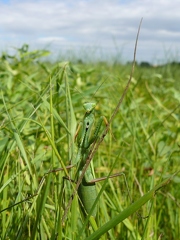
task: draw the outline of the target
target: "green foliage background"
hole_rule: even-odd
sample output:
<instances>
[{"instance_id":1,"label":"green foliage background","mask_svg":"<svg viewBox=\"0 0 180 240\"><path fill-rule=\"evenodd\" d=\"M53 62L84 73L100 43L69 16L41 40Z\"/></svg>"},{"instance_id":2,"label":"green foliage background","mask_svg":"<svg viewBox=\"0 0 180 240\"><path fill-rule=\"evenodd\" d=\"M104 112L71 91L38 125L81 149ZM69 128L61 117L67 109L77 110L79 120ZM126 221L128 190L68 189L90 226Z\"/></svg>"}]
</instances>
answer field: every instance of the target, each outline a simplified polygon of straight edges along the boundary
<instances>
[{"instance_id":1,"label":"green foliage background","mask_svg":"<svg viewBox=\"0 0 180 240\"><path fill-rule=\"evenodd\" d=\"M50 54L46 51L38 51L30 52L25 44L13 57L3 53L0 59L1 98L0 103L1 110L0 153L0 212L0 239L85 239L93 233L91 227L85 226L78 208L78 203L75 199L63 226L61 220L66 205L73 191L71 184L67 181L63 182L64 171L45 174L50 170L69 165L77 153L77 147L74 139L77 123L82 119L84 114L82 104L88 101L97 101L96 118L102 115L109 119L121 95L128 80L131 69L131 65L101 63L63 62L52 63L41 61L40 58ZM148 66L136 66L130 88L111 126L111 130L101 145L93 160L96 177L106 176L110 173L124 172L134 202L160 182L170 176L179 169L180 153L180 86L179 82L180 70L178 63L170 63L163 66L156 67ZM178 239L180 232L180 193L178 185L180 181L178 173L167 186L159 190L156 196L133 214L104 234L100 239L172 239ZM98 200L99 212L96 220L99 227L103 225L131 204L123 178L121 177L97 184L98 192L103 186L103 192ZM32 196L34 196L28 200L9 208L8 207ZM67 170L73 179L75 169Z\"/></svg>"}]
</instances>

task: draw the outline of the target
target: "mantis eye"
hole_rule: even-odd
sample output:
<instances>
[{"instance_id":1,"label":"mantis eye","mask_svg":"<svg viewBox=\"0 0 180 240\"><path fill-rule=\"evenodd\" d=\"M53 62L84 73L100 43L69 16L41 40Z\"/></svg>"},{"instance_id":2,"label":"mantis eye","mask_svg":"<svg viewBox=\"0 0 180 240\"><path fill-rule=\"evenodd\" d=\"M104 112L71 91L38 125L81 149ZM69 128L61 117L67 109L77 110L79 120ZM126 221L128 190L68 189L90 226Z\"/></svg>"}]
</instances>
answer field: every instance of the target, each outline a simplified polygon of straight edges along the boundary
<instances>
[{"instance_id":1,"label":"mantis eye","mask_svg":"<svg viewBox=\"0 0 180 240\"><path fill-rule=\"evenodd\" d=\"M86 125L86 132L89 128L89 122L87 122Z\"/></svg>"}]
</instances>

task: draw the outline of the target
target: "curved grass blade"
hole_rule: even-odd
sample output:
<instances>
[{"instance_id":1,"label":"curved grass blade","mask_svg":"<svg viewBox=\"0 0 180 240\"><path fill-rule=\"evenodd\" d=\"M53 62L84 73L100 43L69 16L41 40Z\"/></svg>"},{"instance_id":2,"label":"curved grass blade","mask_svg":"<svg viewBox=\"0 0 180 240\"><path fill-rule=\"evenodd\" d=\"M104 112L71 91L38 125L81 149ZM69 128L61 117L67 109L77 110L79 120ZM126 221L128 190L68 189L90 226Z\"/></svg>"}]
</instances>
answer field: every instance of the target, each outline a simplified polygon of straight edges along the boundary
<instances>
[{"instance_id":1,"label":"curved grass blade","mask_svg":"<svg viewBox=\"0 0 180 240\"><path fill-rule=\"evenodd\" d=\"M100 239L101 236L109 230L115 226L120 223L124 220L129 216L134 213L139 209L147 202L155 197L157 191L168 184L169 184L172 179L179 171L173 174L173 175L162 182L156 186L151 190L135 202L123 211L113 218L108 222L101 227L90 236L85 240L93 240Z\"/></svg>"}]
</instances>

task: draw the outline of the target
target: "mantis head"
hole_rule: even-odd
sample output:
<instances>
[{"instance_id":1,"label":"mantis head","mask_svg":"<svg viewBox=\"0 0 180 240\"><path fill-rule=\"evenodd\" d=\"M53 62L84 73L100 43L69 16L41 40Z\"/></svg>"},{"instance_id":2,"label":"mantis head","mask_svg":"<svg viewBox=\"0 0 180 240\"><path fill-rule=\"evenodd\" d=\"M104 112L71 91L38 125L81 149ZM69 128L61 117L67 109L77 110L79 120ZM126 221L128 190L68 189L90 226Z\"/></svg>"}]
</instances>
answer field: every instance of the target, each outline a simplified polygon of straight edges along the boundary
<instances>
[{"instance_id":1,"label":"mantis head","mask_svg":"<svg viewBox=\"0 0 180 240\"><path fill-rule=\"evenodd\" d=\"M87 113L91 112L93 109L94 111L94 109L96 105L96 103L94 102L87 102L89 103L84 103L83 106Z\"/></svg>"}]
</instances>

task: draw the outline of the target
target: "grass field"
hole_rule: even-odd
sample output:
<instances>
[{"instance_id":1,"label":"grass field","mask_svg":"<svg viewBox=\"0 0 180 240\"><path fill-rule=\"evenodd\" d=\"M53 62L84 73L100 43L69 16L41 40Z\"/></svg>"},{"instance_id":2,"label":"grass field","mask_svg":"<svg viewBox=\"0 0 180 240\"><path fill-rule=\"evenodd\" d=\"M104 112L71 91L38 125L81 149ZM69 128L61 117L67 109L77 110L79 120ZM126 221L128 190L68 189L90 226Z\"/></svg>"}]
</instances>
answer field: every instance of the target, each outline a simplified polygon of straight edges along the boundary
<instances>
[{"instance_id":1,"label":"grass field","mask_svg":"<svg viewBox=\"0 0 180 240\"><path fill-rule=\"evenodd\" d=\"M73 192L73 184L68 181L63 181L64 171L60 171L46 174L50 170L62 167L62 162L66 166L76 157L77 145L74 141L74 137L77 125L83 118L84 114L83 103L90 101L96 102L96 121L102 115L109 119L122 94L130 75L131 65L111 64L104 63L58 62L53 64L48 62L41 62L40 57L49 53L42 51L30 52L25 46L17 51L16 55L10 57L5 52L1 57L0 68L1 92L0 170L0 240L15 239L129 239L179 239L180 231L180 193L178 185L180 181L180 174L172 175L180 169L180 72L179 65L175 63L157 67L144 67L136 66L132 81L127 94L112 124L109 132L97 151L93 160L96 178L106 176L111 173L123 172L126 177L133 204L128 197L128 190L123 177L119 177L97 183L97 188L100 195L97 202L98 212L96 219L100 234L94 233L88 221L82 218L78 205L77 196L74 200L63 225L61 220L66 206ZM72 168L67 171L73 180L76 168ZM11 207L9 207L31 196L28 200ZM159 183L160 187L155 188Z\"/></svg>"}]
</instances>

